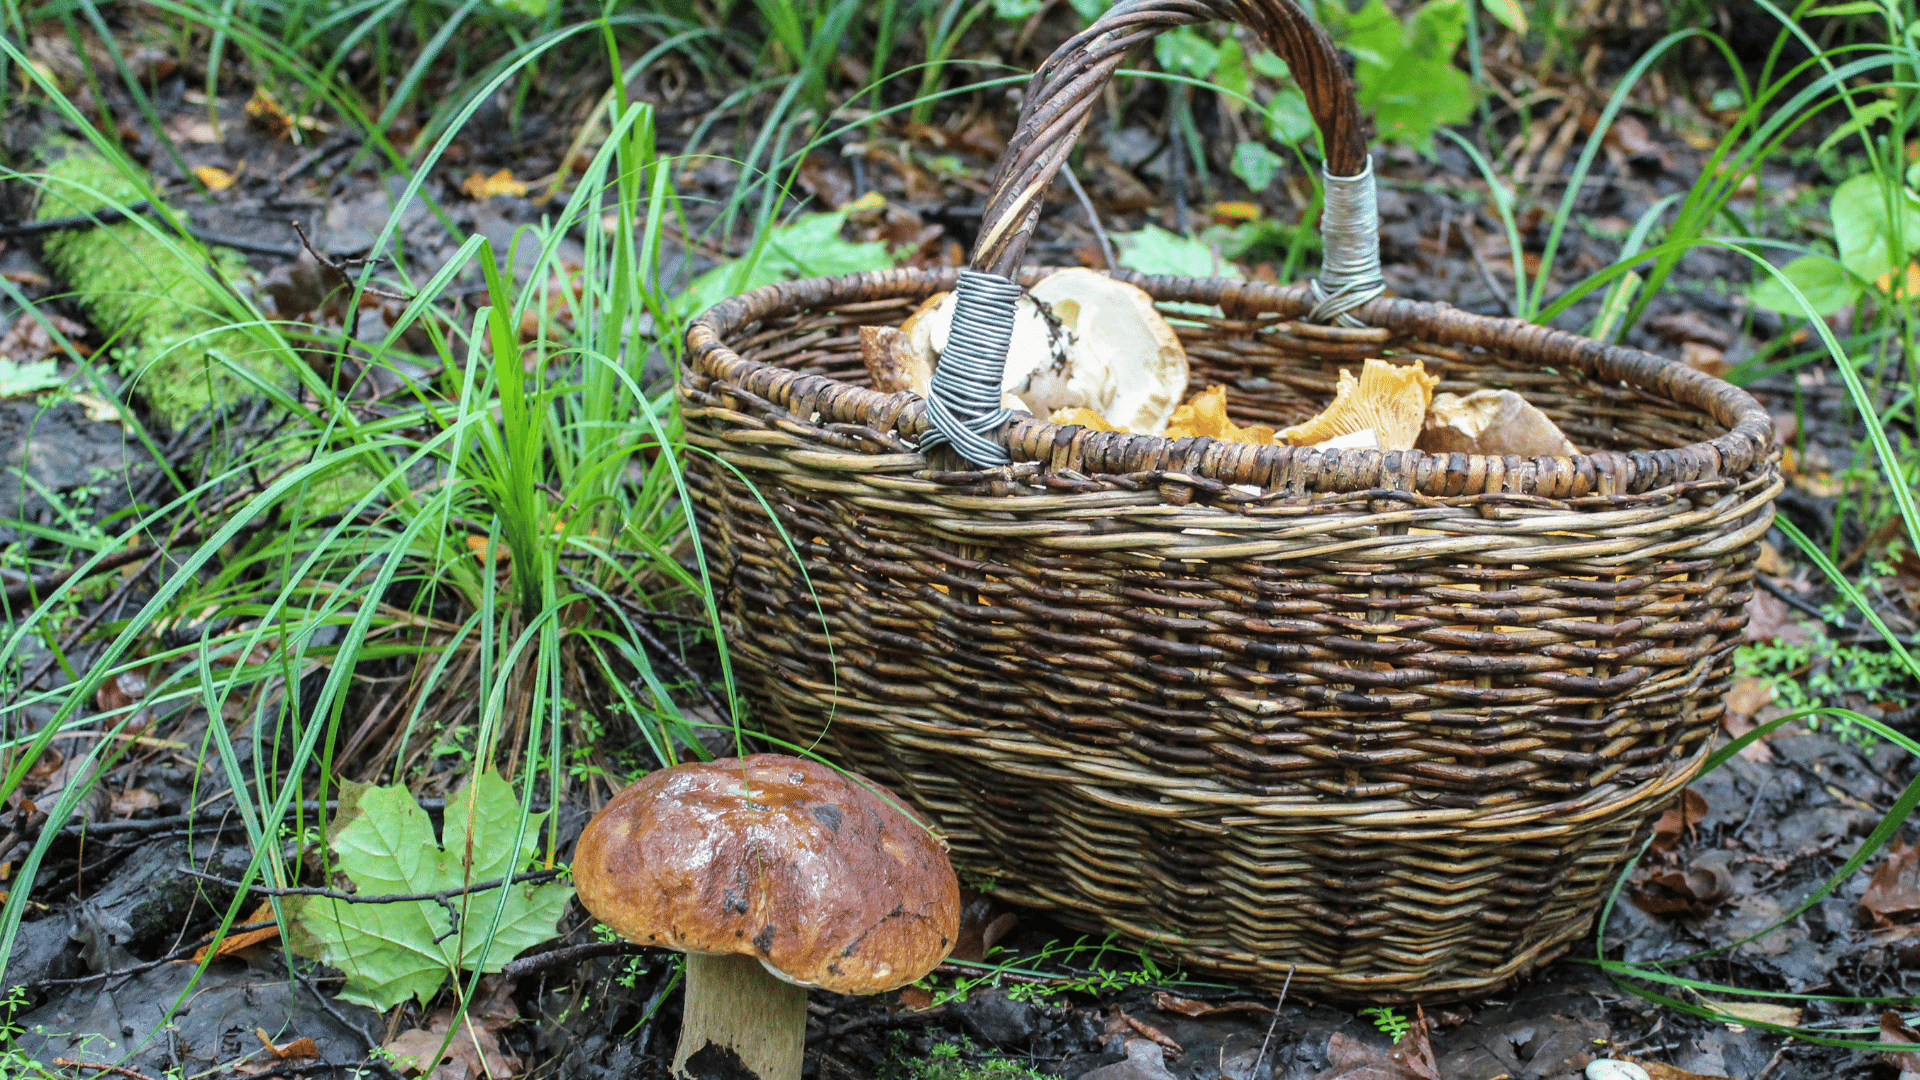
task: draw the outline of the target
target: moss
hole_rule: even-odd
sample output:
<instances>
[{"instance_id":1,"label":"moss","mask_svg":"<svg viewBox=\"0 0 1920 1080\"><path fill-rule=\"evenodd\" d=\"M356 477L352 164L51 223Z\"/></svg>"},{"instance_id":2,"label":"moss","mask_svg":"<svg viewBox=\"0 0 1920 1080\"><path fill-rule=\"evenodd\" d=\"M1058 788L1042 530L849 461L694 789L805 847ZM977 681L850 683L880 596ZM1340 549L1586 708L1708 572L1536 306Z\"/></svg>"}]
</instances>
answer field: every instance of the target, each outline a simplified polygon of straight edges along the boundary
<instances>
[{"instance_id":1,"label":"moss","mask_svg":"<svg viewBox=\"0 0 1920 1080\"><path fill-rule=\"evenodd\" d=\"M230 404L255 392L230 366L241 363L266 381L287 385L292 381L281 352L268 339L231 326L240 303L217 282L251 283L255 276L243 259L223 249L212 253L209 264L194 265L191 245L167 243L133 221L113 226L56 233L47 238L44 249L49 266L71 287L97 329L112 340L111 360L119 373L139 378L134 388L162 421L172 427L212 406ZM89 147L68 143L47 148L48 176L38 213L40 219L77 214L137 201L144 196L112 163Z\"/></svg>"},{"instance_id":2,"label":"moss","mask_svg":"<svg viewBox=\"0 0 1920 1080\"><path fill-rule=\"evenodd\" d=\"M904 1068L906 1080L1053 1080L1046 1074L1040 1073L1017 1061L1003 1058L979 1057L971 1041L962 1036L956 1040L936 1043L925 1056L906 1060L897 1059L889 1073L897 1076Z\"/></svg>"}]
</instances>

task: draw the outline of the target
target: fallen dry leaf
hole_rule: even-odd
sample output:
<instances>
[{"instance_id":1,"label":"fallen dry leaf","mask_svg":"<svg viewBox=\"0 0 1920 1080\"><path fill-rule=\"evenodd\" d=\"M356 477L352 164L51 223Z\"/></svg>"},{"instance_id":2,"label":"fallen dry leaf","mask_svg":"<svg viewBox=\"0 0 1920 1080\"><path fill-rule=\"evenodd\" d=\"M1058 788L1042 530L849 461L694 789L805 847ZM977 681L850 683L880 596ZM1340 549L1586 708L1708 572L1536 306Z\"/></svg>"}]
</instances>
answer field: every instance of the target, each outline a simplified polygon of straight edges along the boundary
<instances>
[{"instance_id":1,"label":"fallen dry leaf","mask_svg":"<svg viewBox=\"0 0 1920 1080\"><path fill-rule=\"evenodd\" d=\"M1631 895L1632 902L1643 910L1656 915L1680 914L1695 915L1708 913L1733 894L1731 874L1722 866L1711 864L1690 869L1649 874L1639 883L1641 887Z\"/></svg>"},{"instance_id":2,"label":"fallen dry leaf","mask_svg":"<svg viewBox=\"0 0 1920 1080\"><path fill-rule=\"evenodd\" d=\"M276 1045L264 1029L256 1028L255 1033L273 1057L281 1060L307 1058L316 1058L320 1056L317 1046L312 1038L303 1036L284 1044Z\"/></svg>"},{"instance_id":3,"label":"fallen dry leaf","mask_svg":"<svg viewBox=\"0 0 1920 1080\"><path fill-rule=\"evenodd\" d=\"M1802 1009L1768 1003L1720 1001L1699 996L1700 1003L1724 1014L1744 1021L1788 1027L1798 1026L1802 1016Z\"/></svg>"},{"instance_id":4,"label":"fallen dry leaf","mask_svg":"<svg viewBox=\"0 0 1920 1080\"><path fill-rule=\"evenodd\" d=\"M1745 631L1745 641L1761 643L1775 641L1785 644L1804 644L1812 639L1813 633L1798 620L1797 613L1784 601L1767 591L1757 590L1747 607L1749 621Z\"/></svg>"},{"instance_id":5,"label":"fallen dry leaf","mask_svg":"<svg viewBox=\"0 0 1920 1080\"><path fill-rule=\"evenodd\" d=\"M43 313L39 319L24 315L16 319L0 339L0 357L21 364L32 363L63 355L66 351L47 329L49 325L63 337L74 343L84 356L89 350L78 347L77 340L85 335L86 329L75 321L54 313Z\"/></svg>"},{"instance_id":6,"label":"fallen dry leaf","mask_svg":"<svg viewBox=\"0 0 1920 1080\"><path fill-rule=\"evenodd\" d=\"M193 955L191 962L197 964L205 960L210 948L216 958L229 956L261 942L278 937L280 928L276 924L262 928L229 935L213 945L204 946ZM263 902L243 920L242 924L266 922L272 923L275 918L271 902Z\"/></svg>"},{"instance_id":7,"label":"fallen dry leaf","mask_svg":"<svg viewBox=\"0 0 1920 1080\"><path fill-rule=\"evenodd\" d=\"M1760 572L1777 578L1790 577L1795 569L1785 558L1778 548L1768 540L1762 539L1759 554L1754 567Z\"/></svg>"},{"instance_id":8,"label":"fallen dry leaf","mask_svg":"<svg viewBox=\"0 0 1920 1080\"><path fill-rule=\"evenodd\" d=\"M150 790L140 787L136 787L111 795L109 805L109 814L114 817L129 817L137 813L156 811L160 805L160 798Z\"/></svg>"},{"instance_id":9,"label":"fallen dry leaf","mask_svg":"<svg viewBox=\"0 0 1920 1080\"><path fill-rule=\"evenodd\" d=\"M239 179L239 172L230 172L217 166L205 165L193 169L195 176L210 190L216 192L227 190ZM245 171L243 165L240 171Z\"/></svg>"},{"instance_id":10,"label":"fallen dry leaf","mask_svg":"<svg viewBox=\"0 0 1920 1080\"><path fill-rule=\"evenodd\" d=\"M1879 1041L1886 1044L1901 1046L1920 1044L1920 1032L1907 1025L1896 1011L1888 1010L1882 1013L1879 1019L1880 1036ZM1884 1052L1880 1055L1882 1061L1902 1071L1903 1076L1908 1073L1920 1072L1920 1051L1901 1050Z\"/></svg>"},{"instance_id":11,"label":"fallen dry leaf","mask_svg":"<svg viewBox=\"0 0 1920 1080\"><path fill-rule=\"evenodd\" d=\"M497 196L525 196L530 187L526 182L514 178L509 170L502 169L489 176L476 172L461 183L461 191L476 200L485 200Z\"/></svg>"},{"instance_id":12,"label":"fallen dry leaf","mask_svg":"<svg viewBox=\"0 0 1920 1080\"><path fill-rule=\"evenodd\" d=\"M1430 1042L1427 1020L1423 1009L1419 1009L1415 1020L1395 1043L1389 1054L1391 1060L1409 1073L1421 1080L1441 1080Z\"/></svg>"},{"instance_id":13,"label":"fallen dry leaf","mask_svg":"<svg viewBox=\"0 0 1920 1080\"><path fill-rule=\"evenodd\" d=\"M519 1059L502 1048L495 1032L482 1024L469 1018L456 1019L450 1010L441 1010L431 1017L427 1028L405 1031L387 1042L384 1047L393 1057L400 1072L407 1076L424 1076L431 1080L457 1080L461 1078L486 1076L495 1080L518 1075L523 1068ZM454 1034L443 1053L438 1053L450 1030Z\"/></svg>"},{"instance_id":14,"label":"fallen dry leaf","mask_svg":"<svg viewBox=\"0 0 1920 1080\"><path fill-rule=\"evenodd\" d=\"M1271 1016L1272 1006L1250 1001L1218 1002L1209 1002L1176 996L1162 991L1156 991L1152 996L1153 1007L1159 1011L1173 1013L1197 1019L1238 1012L1248 1012Z\"/></svg>"},{"instance_id":15,"label":"fallen dry leaf","mask_svg":"<svg viewBox=\"0 0 1920 1080\"><path fill-rule=\"evenodd\" d=\"M1104 1031L1107 1038L1117 1035L1131 1037L1135 1035L1142 1037L1164 1048L1177 1057L1183 1053L1181 1046L1158 1029L1129 1015L1118 1005L1112 1005Z\"/></svg>"},{"instance_id":16,"label":"fallen dry leaf","mask_svg":"<svg viewBox=\"0 0 1920 1080\"><path fill-rule=\"evenodd\" d=\"M1869 883L1860 900L1861 910L1875 927L1886 928L1909 923L1920 913L1920 852L1896 836L1888 844L1885 857L1875 869Z\"/></svg>"},{"instance_id":17,"label":"fallen dry leaf","mask_svg":"<svg viewBox=\"0 0 1920 1080\"><path fill-rule=\"evenodd\" d=\"M1329 1038L1326 1053L1330 1067L1314 1075L1310 1080L1428 1080L1408 1069L1401 1061L1396 1061L1391 1052L1374 1047L1342 1032L1335 1031Z\"/></svg>"},{"instance_id":18,"label":"fallen dry leaf","mask_svg":"<svg viewBox=\"0 0 1920 1080\"><path fill-rule=\"evenodd\" d=\"M1646 1071L1650 1080L1731 1080L1729 1078L1705 1074L1696 1074L1665 1063L1654 1061L1641 1060L1636 1062Z\"/></svg>"},{"instance_id":19,"label":"fallen dry leaf","mask_svg":"<svg viewBox=\"0 0 1920 1080\"><path fill-rule=\"evenodd\" d=\"M470 534L466 538L467 545L478 561L484 564L487 560L488 538L484 536ZM503 565L510 560L511 552L505 543L499 543L494 546L494 557L497 563Z\"/></svg>"},{"instance_id":20,"label":"fallen dry leaf","mask_svg":"<svg viewBox=\"0 0 1920 1080\"><path fill-rule=\"evenodd\" d=\"M1681 359L1687 366L1716 377L1724 374L1729 369L1723 351L1715 346L1696 341L1685 341L1681 347Z\"/></svg>"},{"instance_id":21,"label":"fallen dry leaf","mask_svg":"<svg viewBox=\"0 0 1920 1080\"><path fill-rule=\"evenodd\" d=\"M123 417L118 406L105 398L93 393L81 392L73 395L75 402L83 406L87 419L93 422L103 422L118 423L122 421Z\"/></svg>"},{"instance_id":22,"label":"fallen dry leaf","mask_svg":"<svg viewBox=\"0 0 1920 1080\"><path fill-rule=\"evenodd\" d=\"M1710 809L1706 799L1691 788L1685 788L1674 802L1670 803L1655 824L1653 846L1656 851L1671 851L1679 842L1683 835L1691 836Z\"/></svg>"}]
</instances>

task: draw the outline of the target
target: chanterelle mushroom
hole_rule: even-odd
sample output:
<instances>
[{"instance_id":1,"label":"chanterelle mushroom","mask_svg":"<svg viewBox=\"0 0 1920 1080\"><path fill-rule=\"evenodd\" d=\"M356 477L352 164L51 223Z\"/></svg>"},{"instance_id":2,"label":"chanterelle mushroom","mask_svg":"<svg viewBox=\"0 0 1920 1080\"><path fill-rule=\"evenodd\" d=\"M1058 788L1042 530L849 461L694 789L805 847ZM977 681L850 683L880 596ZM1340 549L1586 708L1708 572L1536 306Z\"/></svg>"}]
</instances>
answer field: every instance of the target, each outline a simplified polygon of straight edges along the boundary
<instances>
[{"instance_id":1,"label":"chanterelle mushroom","mask_svg":"<svg viewBox=\"0 0 1920 1080\"><path fill-rule=\"evenodd\" d=\"M1346 369L1340 369L1334 400L1321 414L1303 423L1280 431L1277 437L1298 446L1324 446L1339 438L1335 446L1373 448L1385 451L1410 451L1421 433L1438 376L1428 375L1421 360L1406 367L1371 358L1365 360L1358 380Z\"/></svg>"},{"instance_id":2,"label":"chanterelle mushroom","mask_svg":"<svg viewBox=\"0 0 1920 1080\"><path fill-rule=\"evenodd\" d=\"M1045 416L1062 409L1090 409L1116 430L1161 435L1187 386L1190 365L1177 336L1153 306L1152 298L1139 287L1078 267L1052 273L1019 298L1003 379L1003 405ZM945 349L957 300L952 293L934 293L901 327L914 351L933 367Z\"/></svg>"},{"instance_id":3,"label":"chanterelle mushroom","mask_svg":"<svg viewBox=\"0 0 1920 1080\"><path fill-rule=\"evenodd\" d=\"M631 941L687 952L682 1035L672 1070L675 1076L798 1080L803 1062L807 986L844 994L872 994L912 983L945 959L957 934L960 895L941 842L870 783L807 760L769 754L676 766L650 774L623 790L587 825L577 844L573 873L580 900L590 913Z\"/></svg>"}]
</instances>

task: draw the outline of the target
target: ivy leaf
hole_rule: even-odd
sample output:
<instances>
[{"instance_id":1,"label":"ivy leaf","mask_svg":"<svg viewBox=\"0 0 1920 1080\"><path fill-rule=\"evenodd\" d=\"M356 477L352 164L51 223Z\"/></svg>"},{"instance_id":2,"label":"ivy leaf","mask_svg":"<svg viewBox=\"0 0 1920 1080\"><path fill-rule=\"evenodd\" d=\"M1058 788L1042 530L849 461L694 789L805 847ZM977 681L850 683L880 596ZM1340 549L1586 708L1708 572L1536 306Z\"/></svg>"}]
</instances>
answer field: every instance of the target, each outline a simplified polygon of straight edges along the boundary
<instances>
[{"instance_id":1,"label":"ivy leaf","mask_svg":"<svg viewBox=\"0 0 1920 1080\"><path fill-rule=\"evenodd\" d=\"M1252 88L1245 53L1238 40L1228 36L1221 43L1218 50L1213 78L1213 83L1226 93L1220 98L1228 109L1238 113L1251 98Z\"/></svg>"},{"instance_id":2,"label":"ivy leaf","mask_svg":"<svg viewBox=\"0 0 1920 1080\"><path fill-rule=\"evenodd\" d=\"M454 934L447 909L433 900L382 904L349 903L324 896L293 899L291 946L296 953L342 969L348 978L340 998L384 1011L411 997L424 1005L449 976L463 969L496 973L520 951L553 937L573 888L551 882L508 886L500 915L502 888L451 898L462 919ZM447 800L444 848L434 837L431 821L404 786L354 787L342 793L342 811L329 837L340 869L362 896L442 891L507 876L529 860L545 813L531 815L521 835L520 805L509 783L489 770Z\"/></svg>"},{"instance_id":3,"label":"ivy leaf","mask_svg":"<svg viewBox=\"0 0 1920 1080\"><path fill-rule=\"evenodd\" d=\"M1043 6L1043 0L993 0L993 9L998 17L1009 20L1023 20L1037 13Z\"/></svg>"},{"instance_id":4,"label":"ivy leaf","mask_svg":"<svg viewBox=\"0 0 1920 1080\"><path fill-rule=\"evenodd\" d=\"M1810 255L1798 258L1781 267L1781 271L1806 298L1816 316L1831 315L1857 298L1863 290L1863 283L1838 262L1829 257ZM1751 291L1751 297L1757 305L1793 317L1803 317L1806 313L1799 303L1778 280L1769 275L1758 281Z\"/></svg>"}]
</instances>

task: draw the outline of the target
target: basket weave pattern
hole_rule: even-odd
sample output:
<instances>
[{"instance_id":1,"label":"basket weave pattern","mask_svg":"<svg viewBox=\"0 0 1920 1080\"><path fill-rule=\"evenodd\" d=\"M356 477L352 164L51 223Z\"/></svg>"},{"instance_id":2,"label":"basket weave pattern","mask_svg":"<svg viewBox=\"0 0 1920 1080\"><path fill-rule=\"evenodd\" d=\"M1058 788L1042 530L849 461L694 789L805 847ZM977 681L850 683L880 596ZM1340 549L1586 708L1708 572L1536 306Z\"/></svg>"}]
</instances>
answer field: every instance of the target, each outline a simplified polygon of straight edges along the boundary
<instances>
[{"instance_id":1,"label":"basket weave pattern","mask_svg":"<svg viewBox=\"0 0 1920 1080\"><path fill-rule=\"evenodd\" d=\"M931 426L921 397L868 390L857 327L896 324L958 272L896 271L773 285L723 302L691 326L681 385L695 507L733 651L758 720L899 790L938 822L962 867L997 878L1001 894L1077 926L1241 982L1372 1002L1456 999L1497 990L1577 939L1659 809L1693 777L1711 743L1779 479L1768 414L1742 390L1670 361L1517 321L1349 293L1341 327L1306 322L1316 303L1308 288L1124 274L1164 307L1189 353L1192 391L1224 383L1235 422L1285 426L1312 416L1332 398L1338 370L1370 357L1423 362L1445 391L1517 389L1587 452L1563 459L1278 447L1100 432L1019 416L991 433L1013 464L981 470L946 449L920 452ZM971 269L1015 276L1047 188L1124 53L1166 27L1225 17L1252 27L1290 63L1321 129L1329 178L1371 183L1353 92L1332 44L1287 0L1121 0L1040 68L992 187Z\"/></svg>"},{"instance_id":2,"label":"basket weave pattern","mask_svg":"<svg viewBox=\"0 0 1920 1080\"><path fill-rule=\"evenodd\" d=\"M1193 363L1193 388L1233 383L1238 422L1289 423L1331 396L1336 369L1369 356L1423 360L1449 390L1515 387L1592 452L1570 462L1319 451L1097 433L1025 419L1012 426L1012 470L930 473L908 444L926 431L919 398L863 390L856 325L897 321L946 278L900 272L777 285L722 304L697 328L683 389L690 440L728 466L693 464L697 508L757 717L895 787L935 816L963 866L998 878L1007 897L1248 982L1312 988L1327 996L1430 1000L1490 990L1583 934L1601 894L1659 806L1690 779L1715 729L1778 476L1751 397L1655 357L1433 305L1381 300L1365 312L1377 330L1341 330L1291 322L1311 304L1304 290L1131 275L1160 301L1222 303L1229 317L1177 324Z\"/></svg>"}]
</instances>

